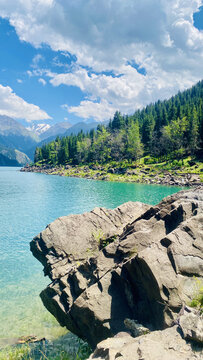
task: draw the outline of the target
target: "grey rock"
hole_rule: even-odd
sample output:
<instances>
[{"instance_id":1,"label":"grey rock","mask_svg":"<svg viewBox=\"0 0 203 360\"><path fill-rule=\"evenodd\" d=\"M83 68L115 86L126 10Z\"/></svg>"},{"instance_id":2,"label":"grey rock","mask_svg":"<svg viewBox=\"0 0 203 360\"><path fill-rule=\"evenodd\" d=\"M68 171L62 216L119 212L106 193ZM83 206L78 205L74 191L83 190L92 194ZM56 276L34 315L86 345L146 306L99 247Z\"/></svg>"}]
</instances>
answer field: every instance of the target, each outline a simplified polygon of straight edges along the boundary
<instances>
[{"instance_id":1,"label":"grey rock","mask_svg":"<svg viewBox=\"0 0 203 360\"><path fill-rule=\"evenodd\" d=\"M195 275L201 282L203 274L203 190L197 189L180 192L164 199L157 205L153 207L139 203L127 203L114 210L95 209L91 212L80 215L72 215L58 219L51 224L31 242L31 250L44 266L44 271L51 278L52 282L41 294L42 301L49 311L55 316L62 326L66 326L71 331L83 339L88 341L93 348L101 341L107 338L126 331L124 320L128 318L139 323L153 332L171 326L176 322L183 303L189 303L194 296L196 289Z\"/></svg>"},{"instance_id":2,"label":"grey rock","mask_svg":"<svg viewBox=\"0 0 203 360\"><path fill-rule=\"evenodd\" d=\"M146 334L150 332L150 330L137 322L137 320L127 319L125 319L124 322L124 324L129 331L130 329L130 332L133 337L137 337L141 335Z\"/></svg>"},{"instance_id":3,"label":"grey rock","mask_svg":"<svg viewBox=\"0 0 203 360\"><path fill-rule=\"evenodd\" d=\"M184 307L184 309L178 321L179 326L182 331L184 338L188 340L191 340L198 343L203 344L203 313L202 315L199 309L199 311L192 308L186 307Z\"/></svg>"},{"instance_id":4,"label":"grey rock","mask_svg":"<svg viewBox=\"0 0 203 360\"><path fill-rule=\"evenodd\" d=\"M161 331L155 331L149 334L134 338L128 335L120 337L109 338L98 344L93 354L89 358L89 360L97 359L98 360L113 360L117 359L122 360L193 360L201 360L203 355L203 349L197 346L196 348L183 340L180 334L177 330L177 326Z\"/></svg>"},{"instance_id":5,"label":"grey rock","mask_svg":"<svg viewBox=\"0 0 203 360\"><path fill-rule=\"evenodd\" d=\"M54 280L69 273L70 267L73 268L73 264L78 267L79 261L87 260L98 255L100 244L106 242L110 241L123 232L123 229L128 223L133 221L146 211L150 206L139 202L128 202L113 210L108 210L104 208L96 208L90 212L79 215L73 215L61 217L56 220L47 226L45 230L41 232L38 236L33 239L30 246L34 256L45 266L45 271L53 281Z\"/></svg>"}]
</instances>

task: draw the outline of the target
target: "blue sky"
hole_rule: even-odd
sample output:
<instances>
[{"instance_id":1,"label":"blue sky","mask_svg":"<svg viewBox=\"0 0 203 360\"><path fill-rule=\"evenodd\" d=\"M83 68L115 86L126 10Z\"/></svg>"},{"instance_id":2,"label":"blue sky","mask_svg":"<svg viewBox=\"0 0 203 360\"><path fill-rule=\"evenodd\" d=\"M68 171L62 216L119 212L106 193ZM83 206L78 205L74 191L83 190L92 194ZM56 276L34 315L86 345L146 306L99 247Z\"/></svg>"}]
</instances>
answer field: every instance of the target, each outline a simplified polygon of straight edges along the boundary
<instances>
[{"instance_id":1,"label":"blue sky","mask_svg":"<svg viewBox=\"0 0 203 360\"><path fill-rule=\"evenodd\" d=\"M168 98L172 95L191 86L203 78L203 2L199 0L144 0L140 1L136 0L113 0L109 3L105 0L72 0L68 1L56 0L0 0L0 114L5 114L25 123L36 122L53 124L57 122L67 121L73 124L80 121L103 121L112 117L115 111L119 110L123 113L132 113L137 109L157 100Z\"/></svg>"},{"instance_id":2,"label":"blue sky","mask_svg":"<svg viewBox=\"0 0 203 360\"><path fill-rule=\"evenodd\" d=\"M74 56L67 57L63 55L63 52L57 51L53 51L48 45L44 44L41 48L37 49L27 42L20 41L13 26L12 27L7 19L0 19L0 51L1 55L0 60L0 84L11 87L15 93L29 103L38 105L41 109L45 110L50 117L47 122L50 124L58 122L65 121L68 117L67 111L61 106L64 104L69 104L75 106L84 98L83 92L77 87L61 85L57 88L51 85L46 76L35 75L32 73L39 71L39 68L48 71L59 72L59 69L65 71L66 69L66 65L70 65L71 62L75 60ZM80 119L72 114L70 119L71 123L77 123Z\"/></svg>"}]
</instances>

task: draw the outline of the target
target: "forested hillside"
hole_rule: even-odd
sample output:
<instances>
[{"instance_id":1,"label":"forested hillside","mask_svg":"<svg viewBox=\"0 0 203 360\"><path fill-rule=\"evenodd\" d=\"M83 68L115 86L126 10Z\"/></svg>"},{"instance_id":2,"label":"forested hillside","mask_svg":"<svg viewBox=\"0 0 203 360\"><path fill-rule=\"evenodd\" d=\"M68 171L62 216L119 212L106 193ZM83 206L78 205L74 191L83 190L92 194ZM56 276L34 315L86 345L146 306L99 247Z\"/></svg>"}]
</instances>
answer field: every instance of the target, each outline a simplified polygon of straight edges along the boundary
<instances>
[{"instance_id":1,"label":"forested hillside","mask_svg":"<svg viewBox=\"0 0 203 360\"><path fill-rule=\"evenodd\" d=\"M202 149L203 141L203 81L201 81L190 89L180 93L168 100L160 101L149 105L142 110L138 110L131 116L127 115L123 116L118 112L115 113L114 118L110 120L108 126L99 125L96 130L92 130L85 135L82 131L77 135L72 135L65 137L59 138L45 145L40 148L36 148L35 157L35 162L43 162L55 165L58 164L84 164L93 162L104 163L123 160L133 161L138 159L144 155L149 155L159 159L179 157L190 154L194 155Z\"/></svg>"}]
</instances>

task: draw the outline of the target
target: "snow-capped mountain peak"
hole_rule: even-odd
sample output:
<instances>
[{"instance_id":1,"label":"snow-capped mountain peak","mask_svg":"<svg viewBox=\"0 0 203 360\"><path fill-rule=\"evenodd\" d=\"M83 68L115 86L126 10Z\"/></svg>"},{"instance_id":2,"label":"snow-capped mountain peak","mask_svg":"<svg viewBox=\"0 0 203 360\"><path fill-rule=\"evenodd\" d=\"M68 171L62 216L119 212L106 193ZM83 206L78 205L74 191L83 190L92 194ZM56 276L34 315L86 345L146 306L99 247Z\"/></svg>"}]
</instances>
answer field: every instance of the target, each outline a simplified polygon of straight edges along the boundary
<instances>
[{"instance_id":1,"label":"snow-capped mountain peak","mask_svg":"<svg viewBox=\"0 0 203 360\"><path fill-rule=\"evenodd\" d=\"M34 124L29 127L27 127L27 130L31 131L38 135L38 136L42 134L48 130L51 126L48 124L43 123L39 124Z\"/></svg>"}]
</instances>

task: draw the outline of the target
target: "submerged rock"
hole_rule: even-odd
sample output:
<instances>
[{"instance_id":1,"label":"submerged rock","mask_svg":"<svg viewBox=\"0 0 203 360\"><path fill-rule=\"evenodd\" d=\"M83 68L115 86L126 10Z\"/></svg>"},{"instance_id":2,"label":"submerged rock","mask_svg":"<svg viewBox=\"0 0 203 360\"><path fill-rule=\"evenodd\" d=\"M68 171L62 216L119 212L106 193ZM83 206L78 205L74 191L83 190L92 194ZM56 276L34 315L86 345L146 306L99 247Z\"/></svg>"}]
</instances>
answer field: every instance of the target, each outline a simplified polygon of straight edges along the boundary
<instances>
[{"instance_id":1,"label":"submerged rock","mask_svg":"<svg viewBox=\"0 0 203 360\"><path fill-rule=\"evenodd\" d=\"M130 331L125 320L131 321L152 332L144 336L142 353L146 347L146 339L154 339L158 330L162 330L175 324L183 304L191 301L197 290L197 283L194 276L203 282L203 190L198 189L191 191L182 191L164 199L157 205L153 207L139 203L127 203L114 210L109 210L98 208L89 213L81 215L71 215L57 219L31 241L31 250L33 254L44 266L45 274L49 275L52 282L41 294L42 301L48 310L55 316L62 326L66 326L71 331L83 339L88 341L93 348L101 341L120 333ZM163 341L157 348L164 347L165 335L160 335ZM162 357L147 357L147 350L144 358L157 360ZM152 345L156 348L156 340L152 340ZM136 342L135 350L139 356ZM175 359L172 354L168 359ZM121 355L126 359L131 357ZM101 359L108 359L104 355ZM182 339L178 333L177 338Z\"/></svg>"}]
</instances>

